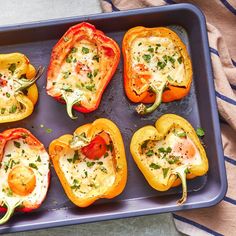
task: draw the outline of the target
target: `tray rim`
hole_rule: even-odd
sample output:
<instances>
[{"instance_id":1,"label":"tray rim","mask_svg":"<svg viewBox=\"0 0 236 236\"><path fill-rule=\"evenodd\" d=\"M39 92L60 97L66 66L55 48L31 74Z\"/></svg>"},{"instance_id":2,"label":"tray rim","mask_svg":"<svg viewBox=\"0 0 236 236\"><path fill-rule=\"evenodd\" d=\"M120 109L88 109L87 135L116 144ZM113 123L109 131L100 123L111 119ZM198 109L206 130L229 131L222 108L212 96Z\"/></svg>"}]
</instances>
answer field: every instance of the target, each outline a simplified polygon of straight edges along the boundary
<instances>
[{"instance_id":1,"label":"tray rim","mask_svg":"<svg viewBox=\"0 0 236 236\"><path fill-rule=\"evenodd\" d=\"M4 226L0 229L0 233L7 233L55 227L77 224L89 223L99 221L133 217L163 213L173 212L181 210L188 210L213 206L220 202L224 197L227 191L227 182L224 158L219 120L219 116L217 106L214 86L211 60L210 56L208 36L207 37L206 21L205 17L201 10L195 5L187 3L180 3L180 4L152 7L105 13L101 13L61 18L57 18L46 20L29 22L18 24L6 25L0 27L0 33L4 32L29 29L64 24L85 21L96 20L108 18L118 18L123 15L130 16L140 14L146 14L170 11L171 10L187 10L192 12L197 16L200 23L201 36L203 41L203 53L206 60L206 69L208 85L211 92L209 95L209 102L211 105L212 122L215 132L214 138L216 145L216 151L218 154L219 172L221 183L220 190L217 196L210 201L206 202L198 203L192 207L188 205L188 209L169 206L164 211L159 209L143 209L127 212L122 210L120 211L93 216L92 217L77 219L76 218L68 219L67 218L59 220L47 222L42 222L32 225L28 224L24 225ZM58 210L66 213L66 209L63 208Z\"/></svg>"}]
</instances>

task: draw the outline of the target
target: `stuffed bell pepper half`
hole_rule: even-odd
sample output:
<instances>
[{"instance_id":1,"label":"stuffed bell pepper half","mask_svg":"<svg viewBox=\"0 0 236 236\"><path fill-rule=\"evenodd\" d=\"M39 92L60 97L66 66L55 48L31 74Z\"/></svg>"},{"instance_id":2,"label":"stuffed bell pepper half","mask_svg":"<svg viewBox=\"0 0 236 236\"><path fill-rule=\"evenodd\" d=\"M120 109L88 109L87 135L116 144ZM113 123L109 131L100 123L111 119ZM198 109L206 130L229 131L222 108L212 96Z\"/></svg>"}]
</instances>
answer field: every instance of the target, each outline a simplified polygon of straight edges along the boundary
<instances>
[{"instance_id":1,"label":"stuffed bell pepper half","mask_svg":"<svg viewBox=\"0 0 236 236\"><path fill-rule=\"evenodd\" d=\"M195 131L189 122L182 117L172 114L167 114L162 116L156 121L155 126L146 126L135 132L132 138L130 146L131 153L137 165L150 185L155 189L159 191L165 191L182 183L183 192L182 197L178 202L178 204L183 204L187 198L187 187L186 178L189 179L204 175L208 170L208 160L204 149Z\"/></svg>"},{"instance_id":2,"label":"stuffed bell pepper half","mask_svg":"<svg viewBox=\"0 0 236 236\"><path fill-rule=\"evenodd\" d=\"M127 166L124 146L121 134L117 126L111 121L107 119L101 118L96 120L92 123L86 124L76 129L73 135L68 134L60 137L52 142L49 147L49 153L53 163L54 168L65 191L69 199L76 205L80 207L86 207L90 205L99 198L113 198L121 193L126 185L127 177Z\"/></svg>"},{"instance_id":3,"label":"stuffed bell pepper half","mask_svg":"<svg viewBox=\"0 0 236 236\"><path fill-rule=\"evenodd\" d=\"M71 27L68 31L67 31L53 48L47 76L47 93L57 100L66 104L68 115L73 119L77 118L72 114L72 108L84 113L87 113L96 110L99 105L103 92L114 74L118 65L120 57L120 50L116 42L107 36L102 32L89 23L84 22Z\"/></svg>"},{"instance_id":4,"label":"stuffed bell pepper half","mask_svg":"<svg viewBox=\"0 0 236 236\"><path fill-rule=\"evenodd\" d=\"M17 121L23 119L27 117L32 113L38 98L38 92L37 87L35 83L37 79L41 76L44 68L40 67L37 72L34 67L30 63L27 57L20 53L11 53L9 54L0 54L0 123L3 123Z\"/></svg>"},{"instance_id":5,"label":"stuffed bell pepper half","mask_svg":"<svg viewBox=\"0 0 236 236\"><path fill-rule=\"evenodd\" d=\"M45 198L48 189L50 176L49 163L49 156L42 143L27 130L22 128L17 128L13 129L10 129L0 133L0 164L1 162L0 171L0 212L6 212L0 220L0 224L7 222L13 213L15 209L24 212L28 212L38 208Z\"/></svg>"},{"instance_id":6,"label":"stuffed bell pepper half","mask_svg":"<svg viewBox=\"0 0 236 236\"><path fill-rule=\"evenodd\" d=\"M168 102L181 99L189 93L192 80L192 65L185 45L175 32L165 27L149 28L139 26L130 29L125 35L123 40L122 47L124 62L124 84L126 95L132 102L141 103L136 109L139 114L147 114L154 111L162 102ZM149 107L145 106L143 103L154 103Z\"/></svg>"}]
</instances>

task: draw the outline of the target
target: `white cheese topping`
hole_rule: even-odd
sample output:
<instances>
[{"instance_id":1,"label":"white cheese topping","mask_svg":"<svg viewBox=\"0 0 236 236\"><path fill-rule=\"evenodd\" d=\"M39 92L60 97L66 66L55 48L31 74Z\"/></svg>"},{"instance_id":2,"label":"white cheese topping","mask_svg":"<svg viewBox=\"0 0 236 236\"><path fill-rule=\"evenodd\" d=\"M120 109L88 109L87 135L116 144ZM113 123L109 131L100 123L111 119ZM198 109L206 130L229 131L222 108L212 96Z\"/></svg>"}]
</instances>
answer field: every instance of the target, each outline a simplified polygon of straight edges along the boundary
<instances>
[{"instance_id":1,"label":"white cheese topping","mask_svg":"<svg viewBox=\"0 0 236 236\"><path fill-rule=\"evenodd\" d=\"M104 194L114 183L116 177L114 163L114 159L111 152L107 151L103 157L99 158L99 160L92 160L88 159L79 151L75 151L71 149L64 149L60 154L59 162L60 166L64 174L66 179L72 190L75 195L81 198L85 198L92 197Z\"/></svg>"}]
</instances>

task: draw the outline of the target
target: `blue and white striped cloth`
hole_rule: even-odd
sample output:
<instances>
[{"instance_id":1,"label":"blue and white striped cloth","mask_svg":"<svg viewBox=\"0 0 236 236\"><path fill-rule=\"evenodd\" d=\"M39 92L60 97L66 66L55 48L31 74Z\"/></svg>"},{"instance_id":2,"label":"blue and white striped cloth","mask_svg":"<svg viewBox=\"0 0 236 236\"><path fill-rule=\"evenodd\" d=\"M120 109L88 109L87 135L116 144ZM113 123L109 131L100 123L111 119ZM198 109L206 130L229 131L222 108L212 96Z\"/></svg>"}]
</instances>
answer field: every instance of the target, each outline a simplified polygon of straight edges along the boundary
<instances>
[{"instance_id":1,"label":"blue and white striped cloth","mask_svg":"<svg viewBox=\"0 0 236 236\"><path fill-rule=\"evenodd\" d=\"M236 0L189 0L185 1L177 0L101 0L101 5L104 11L107 12L140 8L185 2L196 4L200 7L205 14L207 21L207 25L211 56L213 68L215 86L218 108L221 119L221 128L228 182L228 191L222 202L215 206L210 208L192 210L185 212L180 212L173 214L174 221L177 229L184 234L197 236L206 235L236 235Z\"/></svg>"}]
</instances>

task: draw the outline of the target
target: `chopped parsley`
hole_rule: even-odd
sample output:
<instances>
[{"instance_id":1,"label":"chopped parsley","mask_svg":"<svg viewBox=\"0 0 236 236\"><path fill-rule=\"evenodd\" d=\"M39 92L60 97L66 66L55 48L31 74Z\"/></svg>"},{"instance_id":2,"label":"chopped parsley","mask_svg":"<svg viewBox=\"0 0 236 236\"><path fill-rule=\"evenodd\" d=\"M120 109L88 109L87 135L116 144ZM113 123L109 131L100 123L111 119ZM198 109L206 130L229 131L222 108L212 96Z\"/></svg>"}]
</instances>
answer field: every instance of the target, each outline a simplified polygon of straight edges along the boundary
<instances>
[{"instance_id":1,"label":"chopped parsley","mask_svg":"<svg viewBox=\"0 0 236 236\"><path fill-rule=\"evenodd\" d=\"M1 114L4 114L6 110L6 108L1 108Z\"/></svg>"},{"instance_id":2,"label":"chopped parsley","mask_svg":"<svg viewBox=\"0 0 236 236\"><path fill-rule=\"evenodd\" d=\"M29 167L33 168L37 170L38 170L38 168L36 164L34 163L29 163Z\"/></svg>"},{"instance_id":3,"label":"chopped parsley","mask_svg":"<svg viewBox=\"0 0 236 236\"><path fill-rule=\"evenodd\" d=\"M39 154L36 161L37 162L41 162L41 158Z\"/></svg>"},{"instance_id":4,"label":"chopped parsley","mask_svg":"<svg viewBox=\"0 0 236 236\"><path fill-rule=\"evenodd\" d=\"M149 141L150 140L145 140L141 145L141 149L145 149L146 148Z\"/></svg>"},{"instance_id":5,"label":"chopped parsley","mask_svg":"<svg viewBox=\"0 0 236 236\"><path fill-rule=\"evenodd\" d=\"M17 107L18 106L14 105L9 109L9 113L15 113L17 109Z\"/></svg>"},{"instance_id":6,"label":"chopped parsley","mask_svg":"<svg viewBox=\"0 0 236 236\"><path fill-rule=\"evenodd\" d=\"M178 162L179 162L180 157L179 156L175 156L171 155L167 158L166 159L169 164L174 164Z\"/></svg>"},{"instance_id":7,"label":"chopped parsley","mask_svg":"<svg viewBox=\"0 0 236 236\"><path fill-rule=\"evenodd\" d=\"M169 75L168 74L167 79L173 81L173 78Z\"/></svg>"},{"instance_id":8,"label":"chopped parsley","mask_svg":"<svg viewBox=\"0 0 236 236\"><path fill-rule=\"evenodd\" d=\"M85 86L86 89L90 91L93 91L95 88L95 84L89 84Z\"/></svg>"},{"instance_id":9,"label":"chopped parsley","mask_svg":"<svg viewBox=\"0 0 236 236\"><path fill-rule=\"evenodd\" d=\"M101 171L107 174L108 173L106 168L103 166L101 166L100 169Z\"/></svg>"},{"instance_id":10,"label":"chopped parsley","mask_svg":"<svg viewBox=\"0 0 236 236\"><path fill-rule=\"evenodd\" d=\"M151 168L156 169L160 169L160 165L153 163L152 163L148 166Z\"/></svg>"},{"instance_id":11,"label":"chopped parsley","mask_svg":"<svg viewBox=\"0 0 236 236\"><path fill-rule=\"evenodd\" d=\"M150 63L151 57L151 55L147 54L145 54L141 57L148 63Z\"/></svg>"},{"instance_id":12,"label":"chopped parsley","mask_svg":"<svg viewBox=\"0 0 236 236\"><path fill-rule=\"evenodd\" d=\"M71 72L69 71L65 71L67 72L63 72L63 78L66 79L70 76Z\"/></svg>"},{"instance_id":13,"label":"chopped parsley","mask_svg":"<svg viewBox=\"0 0 236 236\"><path fill-rule=\"evenodd\" d=\"M166 178L167 174L168 174L169 168L162 168L163 173L163 177Z\"/></svg>"},{"instance_id":14,"label":"chopped parsley","mask_svg":"<svg viewBox=\"0 0 236 236\"><path fill-rule=\"evenodd\" d=\"M164 62L158 61L157 64L157 68L161 69L165 69L164 68L166 65L166 63Z\"/></svg>"},{"instance_id":15,"label":"chopped parsley","mask_svg":"<svg viewBox=\"0 0 236 236\"><path fill-rule=\"evenodd\" d=\"M75 47L74 46L71 50L71 53L73 53L77 52L78 49Z\"/></svg>"},{"instance_id":16,"label":"chopped parsley","mask_svg":"<svg viewBox=\"0 0 236 236\"><path fill-rule=\"evenodd\" d=\"M148 157L152 156L154 153L154 151L150 149L150 150L147 151L146 154Z\"/></svg>"},{"instance_id":17,"label":"chopped parsley","mask_svg":"<svg viewBox=\"0 0 236 236\"><path fill-rule=\"evenodd\" d=\"M87 163L87 167L91 167L96 163L94 162L87 162L86 165Z\"/></svg>"},{"instance_id":18,"label":"chopped parsley","mask_svg":"<svg viewBox=\"0 0 236 236\"><path fill-rule=\"evenodd\" d=\"M167 147L166 149L163 147L161 147L157 150L161 153L171 153L172 149L171 147Z\"/></svg>"},{"instance_id":19,"label":"chopped parsley","mask_svg":"<svg viewBox=\"0 0 236 236\"><path fill-rule=\"evenodd\" d=\"M182 133L174 133L179 137L186 137L188 135L184 132L180 132Z\"/></svg>"},{"instance_id":20,"label":"chopped parsley","mask_svg":"<svg viewBox=\"0 0 236 236\"><path fill-rule=\"evenodd\" d=\"M74 164L78 159L79 161L79 155L78 151L75 151L74 156L73 154L73 159L71 159L71 162ZM67 160L68 160L68 159L67 158Z\"/></svg>"},{"instance_id":21,"label":"chopped parsley","mask_svg":"<svg viewBox=\"0 0 236 236\"><path fill-rule=\"evenodd\" d=\"M82 47L82 53L84 54L88 54L89 53L89 49L85 47Z\"/></svg>"},{"instance_id":22,"label":"chopped parsley","mask_svg":"<svg viewBox=\"0 0 236 236\"><path fill-rule=\"evenodd\" d=\"M182 62L182 57L179 57L177 60L180 65Z\"/></svg>"},{"instance_id":23,"label":"chopped parsley","mask_svg":"<svg viewBox=\"0 0 236 236\"><path fill-rule=\"evenodd\" d=\"M97 61L98 63L99 61L99 56L98 55L94 55L92 59Z\"/></svg>"},{"instance_id":24,"label":"chopped parsley","mask_svg":"<svg viewBox=\"0 0 236 236\"><path fill-rule=\"evenodd\" d=\"M76 190L78 190L80 187L79 181L76 179L73 180L73 186L72 184L71 189Z\"/></svg>"},{"instance_id":25,"label":"chopped parsley","mask_svg":"<svg viewBox=\"0 0 236 236\"><path fill-rule=\"evenodd\" d=\"M10 98L8 97L10 97L10 93L8 92L6 92L6 97Z\"/></svg>"},{"instance_id":26,"label":"chopped parsley","mask_svg":"<svg viewBox=\"0 0 236 236\"><path fill-rule=\"evenodd\" d=\"M14 145L16 148L20 148L21 146L21 144L19 142L15 141L13 141Z\"/></svg>"},{"instance_id":27,"label":"chopped parsley","mask_svg":"<svg viewBox=\"0 0 236 236\"><path fill-rule=\"evenodd\" d=\"M140 46L142 45L142 42L141 42L137 45Z\"/></svg>"},{"instance_id":28,"label":"chopped parsley","mask_svg":"<svg viewBox=\"0 0 236 236\"><path fill-rule=\"evenodd\" d=\"M97 163L97 164L102 165L104 164L102 163L104 162L100 161L98 162Z\"/></svg>"},{"instance_id":29,"label":"chopped parsley","mask_svg":"<svg viewBox=\"0 0 236 236\"><path fill-rule=\"evenodd\" d=\"M196 135L197 133L198 137L202 138L205 134L205 131L201 128L197 128L196 131Z\"/></svg>"},{"instance_id":30,"label":"chopped parsley","mask_svg":"<svg viewBox=\"0 0 236 236\"><path fill-rule=\"evenodd\" d=\"M15 72L16 68L16 64L14 63L13 63L9 66L8 70L10 70L12 74Z\"/></svg>"},{"instance_id":31,"label":"chopped parsley","mask_svg":"<svg viewBox=\"0 0 236 236\"><path fill-rule=\"evenodd\" d=\"M168 60L173 64L175 63L175 59L172 57L168 56Z\"/></svg>"},{"instance_id":32,"label":"chopped parsley","mask_svg":"<svg viewBox=\"0 0 236 236\"><path fill-rule=\"evenodd\" d=\"M105 158L109 155L107 151L104 155L104 159Z\"/></svg>"},{"instance_id":33,"label":"chopped parsley","mask_svg":"<svg viewBox=\"0 0 236 236\"><path fill-rule=\"evenodd\" d=\"M50 128L48 128L44 131L47 131L45 132L49 134L52 133L53 130Z\"/></svg>"},{"instance_id":34,"label":"chopped parsley","mask_svg":"<svg viewBox=\"0 0 236 236\"><path fill-rule=\"evenodd\" d=\"M154 52L154 48L150 47L148 48L148 52L154 53L152 52Z\"/></svg>"},{"instance_id":35,"label":"chopped parsley","mask_svg":"<svg viewBox=\"0 0 236 236\"><path fill-rule=\"evenodd\" d=\"M93 73L93 77L96 77L98 73L99 70L97 69L95 69Z\"/></svg>"},{"instance_id":36,"label":"chopped parsley","mask_svg":"<svg viewBox=\"0 0 236 236\"><path fill-rule=\"evenodd\" d=\"M92 72L88 72L87 75L88 78L92 79L93 75Z\"/></svg>"}]
</instances>

